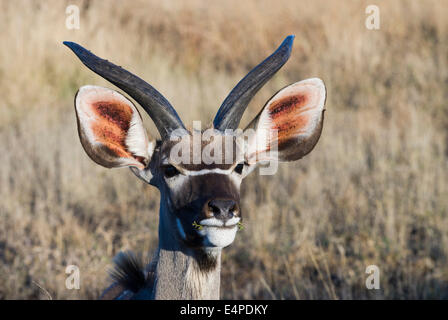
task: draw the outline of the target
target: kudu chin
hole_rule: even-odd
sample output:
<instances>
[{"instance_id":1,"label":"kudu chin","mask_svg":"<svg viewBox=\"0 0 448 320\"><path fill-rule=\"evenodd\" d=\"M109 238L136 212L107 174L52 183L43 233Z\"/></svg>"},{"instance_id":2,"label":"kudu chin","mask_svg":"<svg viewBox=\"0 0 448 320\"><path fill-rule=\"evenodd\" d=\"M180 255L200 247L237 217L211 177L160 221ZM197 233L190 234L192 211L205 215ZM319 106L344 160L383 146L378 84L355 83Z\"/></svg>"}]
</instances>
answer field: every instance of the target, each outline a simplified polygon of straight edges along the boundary
<instances>
[{"instance_id":1,"label":"kudu chin","mask_svg":"<svg viewBox=\"0 0 448 320\"><path fill-rule=\"evenodd\" d=\"M132 252L120 253L115 259L115 270L111 273L115 283L103 293L103 299L219 299L220 285L221 249L232 243L242 222L242 210L240 204L240 185L243 179L259 165L267 163L298 160L310 152L316 144L320 136L323 124L326 90L322 80L313 78L294 83L282 89L273 96L244 130L238 129L241 118L251 99L266 82L285 64L290 57L294 36L288 36L276 51L254 68L238 83L223 102L214 119L212 127L206 130L186 129L179 116L166 98L148 83L126 70L93 54L76 43L64 42L88 68L127 93L147 112L159 131L161 139L156 141L148 137L138 110L130 100L120 93L111 89L91 85L81 87L75 95L75 105L79 137L84 150L93 161L107 168L128 167L138 178L158 188L161 194L159 228L159 244L153 261L145 266ZM209 161L207 154L212 160L224 154L225 161ZM196 140L197 135L205 135L207 130L207 140ZM199 153L195 143L200 143ZM180 154L182 161L174 158Z\"/></svg>"}]
</instances>

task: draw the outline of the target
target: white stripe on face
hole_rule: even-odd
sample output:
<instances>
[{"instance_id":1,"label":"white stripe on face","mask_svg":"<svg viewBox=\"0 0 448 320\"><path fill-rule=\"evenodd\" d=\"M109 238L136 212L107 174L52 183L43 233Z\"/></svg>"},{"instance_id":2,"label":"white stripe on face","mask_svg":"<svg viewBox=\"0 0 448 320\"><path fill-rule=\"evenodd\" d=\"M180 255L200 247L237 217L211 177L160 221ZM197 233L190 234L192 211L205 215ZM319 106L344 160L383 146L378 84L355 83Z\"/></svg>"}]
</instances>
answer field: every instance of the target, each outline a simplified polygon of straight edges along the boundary
<instances>
[{"instance_id":1,"label":"white stripe on face","mask_svg":"<svg viewBox=\"0 0 448 320\"><path fill-rule=\"evenodd\" d=\"M232 174L234 169L233 166L232 168L225 170L217 168L213 169L204 169L196 171L193 171L182 169L181 174L171 178L167 178L167 184L174 190L179 189L182 185L188 181L188 177L193 176L197 176L211 174L220 174L228 176L235 186L239 187L241 183L243 177L237 174Z\"/></svg>"},{"instance_id":2,"label":"white stripe on face","mask_svg":"<svg viewBox=\"0 0 448 320\"><path fill-rule=\"evenodd\" d=\"M207 174L212 173L229 175L233 170L233 166L232 168L226 170L217 168L213 169L204 169L196 171L183 170L183 173L189 176L194 176Z\"/></svg>"}]
</instances>

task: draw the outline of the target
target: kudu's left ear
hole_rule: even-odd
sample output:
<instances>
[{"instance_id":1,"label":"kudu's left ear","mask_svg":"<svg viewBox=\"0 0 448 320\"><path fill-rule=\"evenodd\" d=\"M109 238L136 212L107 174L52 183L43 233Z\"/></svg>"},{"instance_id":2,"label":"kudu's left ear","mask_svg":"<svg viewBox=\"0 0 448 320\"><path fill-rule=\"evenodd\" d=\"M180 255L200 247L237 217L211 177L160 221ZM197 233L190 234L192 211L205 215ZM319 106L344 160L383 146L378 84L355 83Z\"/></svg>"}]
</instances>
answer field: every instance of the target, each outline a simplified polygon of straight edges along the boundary
<instances>
[{"instance_id":1,"label":"kudu's left ear","mask_svg":"<svg viewBox=\"0 0 448 320\"><path fill-rule=\"evenodd\" d=\"M300 159L311 151L316 144L322 132L324 107L326 98L326 89L322 80L317 78L312 78L292 84L284 88L274 95L266 104L259 114L248 126L245 131L245 135L248 128L256 130L252 134L248 134L249 139L246 148L245 159L248 164L253 164L265 161L292 161Z\"/></svg>"},{"instance_id":2,"label":"kudu's left ear","mask_svg":"<svg viewBox=\"0 0 448 320\"><path fill-rule=\"evenodd\" d=\"M113 90L96 86L83 86L78 91L75 98L75 106L77 118L79 136L83 147L90 158L97 163L105 167L110 168L128 166L140 169L144 169L149 162L153 151L145 130L143 126L141 117L137 109L129 100L119 93Z\"/></svg>"}]
</instances>

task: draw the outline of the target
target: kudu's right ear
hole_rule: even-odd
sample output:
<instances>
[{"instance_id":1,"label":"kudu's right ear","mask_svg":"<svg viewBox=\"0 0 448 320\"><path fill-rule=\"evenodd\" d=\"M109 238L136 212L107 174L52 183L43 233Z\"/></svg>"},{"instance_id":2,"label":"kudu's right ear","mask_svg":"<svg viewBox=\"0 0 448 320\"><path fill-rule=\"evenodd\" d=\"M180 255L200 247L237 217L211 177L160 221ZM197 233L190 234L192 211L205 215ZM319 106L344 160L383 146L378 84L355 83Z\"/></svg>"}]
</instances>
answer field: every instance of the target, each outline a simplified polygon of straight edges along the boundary
<instances>
[{"instance_id":1,"label":"kudu's right ear","mask_svg":"<svg viewBox=\"0 0 448 320\"><path fill-rule=\"evenodd\" d=\"M135 167L141 170L147 166L153 153L153 149L152 145L149 141L145 130L143 126L141 117L136 107L125 97L119 93L113 90L96 86L83 86L78 91L75 98L75 105L78 127L78 131L82 146L90 158L95 162L107 168L124 167L124 166Z\"/></svg>"}]
</instances>

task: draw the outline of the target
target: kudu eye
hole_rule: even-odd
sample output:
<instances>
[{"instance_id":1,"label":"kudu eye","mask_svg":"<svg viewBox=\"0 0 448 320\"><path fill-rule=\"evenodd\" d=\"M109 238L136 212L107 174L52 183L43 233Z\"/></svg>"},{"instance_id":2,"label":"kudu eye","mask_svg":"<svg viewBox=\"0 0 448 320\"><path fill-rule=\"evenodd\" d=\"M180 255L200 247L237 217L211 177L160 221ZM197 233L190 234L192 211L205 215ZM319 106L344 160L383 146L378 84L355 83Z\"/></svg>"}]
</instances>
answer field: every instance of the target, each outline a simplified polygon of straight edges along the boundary
<instances>
[{"instance_id":1,"label":"kudu eye","mask_svg":"<svg viewBox=\"0 0 448 320\"><path fill-rule=\"evenodd\" d=\"M181 173L172 165L168 165L163 167L164 176L167 178L170 178L175 176Z\"/></svg>"},{"instance_id":2,"label":"kudu eye","mask_svg":"<svg viewBox=\"0 0 448 320\"><path fill-rule=\"evenodd\" d=\"M241 175L244 168L244 163L240 163L235 167L234 171L240 175Z\"/></svg>"}]
</instances>

